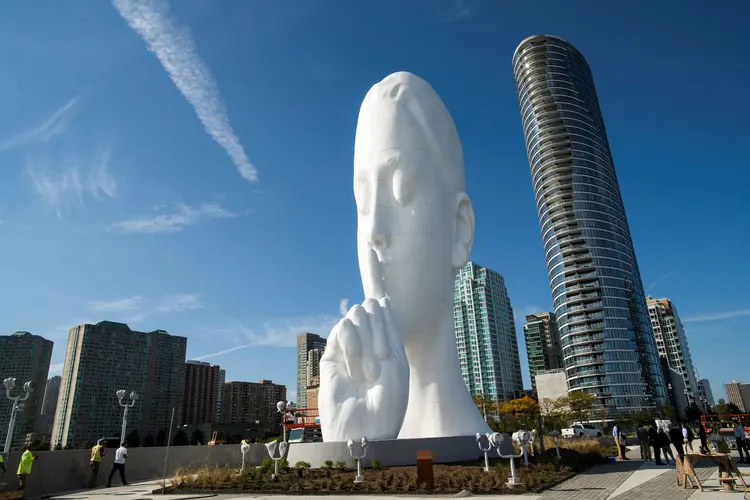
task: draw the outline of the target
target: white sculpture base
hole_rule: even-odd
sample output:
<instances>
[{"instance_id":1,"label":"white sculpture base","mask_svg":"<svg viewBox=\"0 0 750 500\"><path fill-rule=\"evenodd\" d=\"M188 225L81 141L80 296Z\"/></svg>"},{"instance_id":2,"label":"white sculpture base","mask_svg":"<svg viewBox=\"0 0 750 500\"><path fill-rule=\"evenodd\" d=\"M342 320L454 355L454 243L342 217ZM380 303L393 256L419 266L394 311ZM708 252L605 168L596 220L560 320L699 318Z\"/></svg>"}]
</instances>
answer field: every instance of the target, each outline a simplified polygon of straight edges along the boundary
<instances>
[{"instance_id":1,"label":"white sculpture base","mask_svg":"<svg viewBox=\"0 0 750 500\"><path fill-rule=\"evenodd\" d=\"M478 447L475 436L459 436L455 437L380 440L368 442L367 455L363 460L363 464L367 469L371 468L372 459L377 459L382 467L415 465L417 452L425 450L431 451L433 455L433 463L458 463L483 459L483 453ZM322 442L318 443L290 443L287 459L292 467L298 461L309 462L312 468L321 468L326 461L336 462L341 461L346 463L348 468L354 466L353 459L349 453L346 442ZM506 439L503 453L508 454L512 452L512 447L510 439ZM497 454L493 449L490 459L497 458Z\"/></svg>"}]
</instances>

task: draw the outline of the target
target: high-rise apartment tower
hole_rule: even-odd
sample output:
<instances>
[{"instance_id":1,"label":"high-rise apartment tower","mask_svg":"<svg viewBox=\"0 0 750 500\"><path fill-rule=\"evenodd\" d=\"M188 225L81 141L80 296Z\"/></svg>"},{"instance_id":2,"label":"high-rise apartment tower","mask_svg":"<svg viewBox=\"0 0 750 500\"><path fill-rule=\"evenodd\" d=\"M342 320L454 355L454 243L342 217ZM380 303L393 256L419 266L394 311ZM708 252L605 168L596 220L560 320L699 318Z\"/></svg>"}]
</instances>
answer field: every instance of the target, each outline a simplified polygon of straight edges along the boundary
<instances>
[{"instance_id":1,"label":"high-rise apartment tower","mask_svg":"<svg viewBox=\"0 0 750 500\"><path fill-rule=\"evenodd\" d=\"M750 384L746 383L741 383L734 380L730 383L725 384L725 388L729 402L735 404L742 413L747 413L750 409Z\"/></svg>"},{"instance_id":2,"label":"high-rise apartment tower","mask_svg":"<svg viewBox=\"0 0 750 500\"><path fill-rule=\"evenodd\" d=\"M698 383L684 328L681 322L676 307L668 298L655 299L649 296L646 301L659 355L667 360L669 367L682 375L685 388L687 392L686 396L690 404L700 405Z\"/></svg>"},{"instance_id":3,"label":"high-rise apartment tower","mask_svg":"<svg viewBox=\"0 0 750 500\"><path fill-rule=\"evenodd\" d=\"M37 427L37 432L43 436L49 436L51 432L57 405L61 380L61 376L53 376L47 380L40 417Z\"/></svg>"},{"instance_id":4,"label":"high-rise apartment tower","mask_svg":"<svg viewBox=\"0 0 750 500\"><path fill-rule=\"evenodd\" d=\"M562 352L555 314L551 312L542 312L526 316L526 322L523 328L532 388L536 390L536 375L549 370L563 369Z\"/></svg>"},{"instance_id":5,"label":"high-rise apartment tower","mask_svg":"<svg viewBox=\"0 0 750 500\"><path fill-rule=\"evenodd\" d=\"M523 390L522 380L513 313L503 277L498 273L470 261L457 275L454 291L454 322L457 346L462 374L466 385L472 395L481 395L494 400L504 400L513 398Z\"/></svg>"},{"instance_id":6,"label":"high-rise apartment tower","mask_svg":"<svg viewBox=\"0 0 750 500\"><path fill-rule=\"evenodd\" d=\"M299 409L308 407L306 394L307 390L309 350L319 350L324 351L327 340L315 334L309 333L302 333L297 336L297 381L296 385L297 389L297 398L296 405Z\"/></svg>"},{"instance_id":7,"label":"high-rise apartment tower","mask_svg":"<svg viewBox=\"0 0 750 500\"><path fill-rule=\"evenodd\" d=\"M182 425L211 423L216 422L219 399L221 371L220 366L205 362L188 360L185 365L185 386L183 400Z\"/></svg>"},{"instance_id":8,"label":"high-rise apartment tower","mask_svg":"<svg viewBox=\"0 0 750 500\"><path fill-rule=\"evenodd\" d=\"M256 423L268 432L281 432L282 415L277 411L277 402L286 400L286 386L274 383L269 380L261 380L256 383L235 381L226 383L222 386L222 400L221 423Z\"/></svg>"},{"instance_id":9,"label":"high-rise apartment tower","mask_svg":"<svg viewBox=\"0 0 750 500\"><path fill-rule=\"evenodd\" d=\"M132 441L137 436L141 444L150 437L158 445L165 445L173 408L176 422L182 421L185 367L186 338L170 335L162 329L146 333L131 330L127 324L105 321L94 324L79 325L70 329L56 414L52 431L52 444L72 447L93 442L102 437L120 437L123 410L116 397L117 390L135 391L140 395L133 408L129 410L127 436Z\"/></svg>"},{"instance_id":10,"label":"high-rise apartment tower","mask_svg":"<svg viewBox=\"0 0 750 500\"><path fill-rule=\"evenodd\" d=\"M666 388L648 315L643 287L612 157L593 79L588 63L573 45L556 36L538 35L523 40L513 55L512 64L554 307L560 335L569 391L585 390L596 396L609 415L641 408L655 409L666 402Z\"/></svg>"},{"instance_id":11,"label":"high-rise apartment tower","mask_svg":"<svg viewBox=\"0 0 750 500\"><path fill-rule=\"evenodd\" d=\"M10 335L0 336L0 382L7 378L16 378L16 386L11 394L13 396L24 396L24 384L29 381L33 382L34 388L24 403L24 408L17 415L13 436L12 447L23 445L27 434L37 432L39 426L53 346L53 342L24 331L20 331ZM12 407L12 402L6 398L5 388L0 386L0 437L0 444L4 443L9 426Z\"/></svg>"}]
</instances>

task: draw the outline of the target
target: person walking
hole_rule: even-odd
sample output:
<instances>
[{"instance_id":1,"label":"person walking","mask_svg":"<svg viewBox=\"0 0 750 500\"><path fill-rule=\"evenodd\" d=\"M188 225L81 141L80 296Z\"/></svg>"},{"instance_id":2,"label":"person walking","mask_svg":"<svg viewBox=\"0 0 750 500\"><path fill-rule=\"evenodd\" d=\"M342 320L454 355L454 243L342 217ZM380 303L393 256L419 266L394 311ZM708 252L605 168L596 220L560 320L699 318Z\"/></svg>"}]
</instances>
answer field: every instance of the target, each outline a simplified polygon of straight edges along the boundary
<instances>
[{"instance_id":1,"label":"person walking","mask_svg":"<svg viewBox=\"0 0 750 500\"><path fill-rule=\"evenodd\" d=\"M734 435L739 456L739 463L746 463L746 456L748 461L750 464L750 453L746 445L745 438L745 431L743 427L738 420L734 425Z\"/></svg>"},{"instance_id":2,"label":"person walking","mask_svg":"<svg viewBox=\"0 0 750 500\"><path fill-rule=\"evenodd\" d=\"M707 439L707 432L705 427L703 423L699 424L698 435L700 442L700 452L703 454L710 454L710 450L708 446Z\"/></svg>"},{"instance_id":3,"label":"person walking","mask_svg":"<svg viewBox=\"0 0 750 500\"><path fill-rule=\"evenodd\" d=\"M90 463L91 473L91 477L89 483L89 489L93 489L97 486L98 478L99 471L101 463L101 459L105 454L104 450L103 441L99 440L95 446L91 450Z\"/></svg>"},{"instance_id":4,"label":"person walking","mask_svg":"<svg viewBox=\"0 0 750 500\"><path fill-rule=\"evenodd\" d=\"M658 433L658 442L660 447L663 454L666 465L670 465L670 457L675 464L676 462L670 446L671 442L663 427L660 427Z\"/></svg>"},{"instance_id":5,"label":"person walking","mask_svg":"<svg viewBox=\"0 0 750 500\"><path fill-rule=\"evenodd\" d=\"M25 488L28 476L31 476L33 462L38 458L38 456L34 456L27 444L23 448L24 451L21 457L17 471L17 476L19 480L19 486L18 491L25 492Z\"/></svg>"},{"instance_id":6,"label":"person walking","mask_svg":"<svg viewBox=\"0 0 750 500\"><path fill-rule=\"evenodd\" d=\"M636 436L639 441L640 452L642 460L649 461L651 460L651 450L649 440L648 432L646 428L642 426L638 426L636 433Z\"/></svg>"},{"instance_id":7,"label":"person walking","mask_svg":"<svg viewBox=\"0 0 750 500\"><path fill-rule=\"evenodd\" d=\"M120 478L123 486L129 485L128 484L125 477L125 465L126 459L128 455L127 450L127 443L123 442L120 447L116 451L112 469L109 475L108 480L106 486L111 488L111 482L115 472L119 471Z\"/></svg>"},{"instance_id":8,"label":"person walking","mask_svg":"<svg viewBox=\"0 0 750 500\"><path fill-rule=\"evenodd\" d=\"M683 458L685 453L684 452L683 444L684 440L684 426L682 432L679 428L673 427L670 423L668 435L671 442L677 452L678 457Z\"/></svg>"},{"instance_id":9,"label":"person walking","mask_svg":"<svg viewBox=\"0 0 750 500\"><path fill-rule=\"evenodd\" d=\"M620 460L624 460L623 449L620 443L620 429L618 423L614 423L612 431L612 435L614 443L617 448L618 452L618 457Z\"/></svg>"},{"instance_id":10,"label":"person walking","mask_svg":"<svg viewBox=\"0 0 750 500\"><path fill-rule=\"evenodd\" d=\"M695 438L692 430L688 424L684 423L682 427L682 433L686 448L693 452L693 448L692 443Z\"/></svg>"},{"instance_id":11,"label":"person walking","mask_svg":"<svg viewBox=\"0 0 750 500\"><path fill-rule=\"evenodd\" d=\"M653 448L655 464L658 465L664 465L661 459L661 447L659 444L659 436L653 424L651 424L648 430L649 442L652 448Z\"/></svg>"}]
</instances>

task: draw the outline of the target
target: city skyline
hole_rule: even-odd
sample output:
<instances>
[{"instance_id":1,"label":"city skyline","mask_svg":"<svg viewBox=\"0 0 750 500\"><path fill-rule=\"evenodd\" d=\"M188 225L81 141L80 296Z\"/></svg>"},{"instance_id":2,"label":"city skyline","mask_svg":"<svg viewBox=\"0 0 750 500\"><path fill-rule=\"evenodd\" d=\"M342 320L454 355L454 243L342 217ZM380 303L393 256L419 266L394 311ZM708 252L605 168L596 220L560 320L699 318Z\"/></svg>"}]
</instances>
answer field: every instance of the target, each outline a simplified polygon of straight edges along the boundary
<instances>
[{"instance_id":1,"label":"city skyline","mask_svg":"<svg viewBox=\"0 0 750 500\"><path fill-rule=\"evenodd\" d=\"M670 297L679 307L696 365L721 398L724 382L743 376L735 369L745 361L731 349L719 361L709 354L715 341L732 345L750 326L750 300L745 285L750 275L741 251L748 237L742 230L749 198L726 184L741 185L750 174L738 152L745 141L740 115L748 104L740 99L748 77L733 63L741 57L742 20L750 15L747 5L736 5L733 17L717 6L685 6L672 1L650 6L649 15L625 6L614 16L600 6L579 10L553 1L509 6L486 0L467 0L468 8L455 13L449 0L416 0L409 8L394 0L366 4L320 1L318 8L231 2L220 5L198 0L190 3L171 2L167 23L155 27L190 32L179 69L162 63L171 48L153 45L136 28L143 25L108 2L85 8L67 4L52 15L21 2L4 7L0 28L15 49L0 56L9 71L0 103L7 119L0 126L0 239L0 259L9 263L0 296L4 312L0 332L27 330L55 342L51 371L59 373L70 326L116 320L141 331L161 329L190 338L187 357L221 364L235 381L268 378L286 384L294 398L294 337L303 330L326 336L342 302L352 304L362 301L354 238L356 216L351 186L353 133L358 106L369 86L396 70L409 70L430 82L452 112L463 142L468 189L477 215L473 259L503 275L512 300L519 343L526 314L553 309L509 59L520 40L536 33L553 33L575 44L593 67L645 293ZM686 50L654 49L653 41L668 38ZM179 77L199 66L202 78L187 82ZM526 356L520 354L525 387L530 387ZM72 38L65 27L79 24L82 15L88 20ZM715 67L729 67L718 88ZM670 214L668 226L655 214Z\"/></svg>"}]
</instances>

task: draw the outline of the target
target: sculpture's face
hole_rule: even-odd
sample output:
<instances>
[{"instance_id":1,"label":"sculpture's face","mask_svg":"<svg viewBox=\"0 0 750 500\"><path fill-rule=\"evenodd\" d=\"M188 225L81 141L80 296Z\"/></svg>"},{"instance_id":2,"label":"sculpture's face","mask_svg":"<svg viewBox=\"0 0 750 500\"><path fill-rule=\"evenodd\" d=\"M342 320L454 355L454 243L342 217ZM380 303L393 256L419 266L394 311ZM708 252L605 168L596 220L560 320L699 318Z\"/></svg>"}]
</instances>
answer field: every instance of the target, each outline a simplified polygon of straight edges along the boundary
<instances>
[{"instance_id":1,"label":"sculpture's face","mask_svg":"<svg viewBox=\"0 0 750 500\"><path fill-rule=\"evenodd\" d=\"M452 309L452 290L456 272L452 260L456 214L457 194L444 187L439 174L441 168L436 162L445 161L442 157L421 149L385 149L355 159L354 190L358 215L358 257L366 297L375 297L378 289L372 281L377 274L376 265L381 268L385 291L390 300L394 321L407 340L417 333L434 331L435 323L443 318L445 307ZM373 249L377 255L377 263L371 259Z\"/></svg>"}]
</instances>

